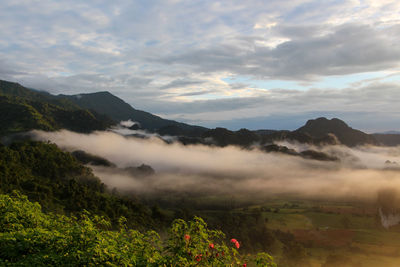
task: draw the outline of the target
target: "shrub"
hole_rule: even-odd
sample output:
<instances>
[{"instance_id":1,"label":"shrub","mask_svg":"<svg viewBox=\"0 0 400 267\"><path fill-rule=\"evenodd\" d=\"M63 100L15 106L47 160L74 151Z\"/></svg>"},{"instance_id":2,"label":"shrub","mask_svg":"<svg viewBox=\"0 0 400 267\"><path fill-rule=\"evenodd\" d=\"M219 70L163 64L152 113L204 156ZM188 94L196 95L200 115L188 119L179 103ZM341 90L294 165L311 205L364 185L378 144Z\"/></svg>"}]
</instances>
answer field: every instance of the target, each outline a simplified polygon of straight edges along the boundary
<instances>
[{"instance_id":1,"label":"shrub","mask_svg":"<svg viewBox=\"0 0 400 267\"><path fill-rule=\"evenodd\" d=\"M126 219L121 217L119 231L111 231L111 223L103 217L92 215L88 212L84 212L78 217L70 217L43 213L39 204L30 202L27 197L14 192L12 195L0 195L0 265L11 266L42 266L51 265L74 266L232 266L246 266L247 262L262 266L276 266L271 256L266 253L260 253L255 256L242 256L239 251L240 247L239 241L233 239L226 245L225 234L220 231L209 229L203 219L196 217L191 221L187 222L179 219L174 221L164 242L155 231L142 232L126 228Z\"/></svg>"}]
</instances>

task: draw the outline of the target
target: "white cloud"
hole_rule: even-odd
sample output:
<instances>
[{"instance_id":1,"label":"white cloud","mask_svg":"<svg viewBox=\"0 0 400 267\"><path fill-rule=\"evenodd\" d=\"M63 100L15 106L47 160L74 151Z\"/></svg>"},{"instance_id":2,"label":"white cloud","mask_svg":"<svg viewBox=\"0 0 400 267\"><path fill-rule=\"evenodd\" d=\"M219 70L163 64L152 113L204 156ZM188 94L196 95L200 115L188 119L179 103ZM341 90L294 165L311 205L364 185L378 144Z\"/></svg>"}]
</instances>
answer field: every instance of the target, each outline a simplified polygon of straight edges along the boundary
<instances>
[{"instance_id":1,"label":"white cloud","mask_svg":"<svg viewBox=\"0 0 400 267\"><path fill-rule=\"evenodd\" d=\"M222 81L225 76L244 76L267 80L271 79L308 80L313 87L313 81L329 75L341 75L371 71L381 71L392 72L398 70L400 61L400 49L398 45L400 37L400 3L396 1L366 0L319 1L315 0L271 1L256 0L240 1L130 1L126 0L86 2L78 1L28 1L0 1L0 59L0 78L22 82L25 86L36 87L54 92L73 93L108 90L125 99L139 108L160 114L179 118L189 113L196 119L215 118L228 120L234 117L226 104L216 108L208 107L222 103L246 103L240 116L249 118L286 109L286 103L306 112L316 112L322 109L320 103L324 103L325 110L332 110L331 105L325 101L314 102L315 96L286 87L281 91L263 91L240 81L235 85ZM392 89L388 98L376 97L376 101L368 100L372 107L378 106L395 117L396 111L389 107L391 98L396 99L396 93ZM333 99L351 97L351 89L327 91L320 88L316 90L320 100L324 94ZM342 105L343 111L360 112L365 108L355 99L350 99L351 106ZM359 89L360 93L372 95L383 90L376 87L372 89ZM226 108L216 114L211 111ZM166 104L165 109L156 105ZM181 107L190 108L185 112Z\"/></svg>"}]
</instances>

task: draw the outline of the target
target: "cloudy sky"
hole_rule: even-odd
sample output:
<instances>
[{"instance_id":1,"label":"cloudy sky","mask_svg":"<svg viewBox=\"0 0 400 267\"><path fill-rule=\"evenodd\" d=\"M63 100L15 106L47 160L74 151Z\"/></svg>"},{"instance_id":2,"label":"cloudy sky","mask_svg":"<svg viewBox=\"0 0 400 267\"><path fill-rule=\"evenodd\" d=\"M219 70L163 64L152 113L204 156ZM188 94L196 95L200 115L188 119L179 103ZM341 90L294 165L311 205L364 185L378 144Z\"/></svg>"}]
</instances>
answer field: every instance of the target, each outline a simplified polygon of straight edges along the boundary
<instances>
[{"instance_id":1,"label":"cloudy sky","mask_svg":"<svg viewBox=\"0 0 400 267\"><path fill-rule=\"evenodd\" d=\"M245 128L296 129L308 119L322 116L342 118L353 127L370 132L400 129L400 0L314 0L225 1L207 0L97 0L89 1L13 0L0 2L0 79L15 81L27 86L52 92L73 94L108 90L133 106L167 118L210 127L222 126L234 129Z\"/></svg>"}]
</instances>

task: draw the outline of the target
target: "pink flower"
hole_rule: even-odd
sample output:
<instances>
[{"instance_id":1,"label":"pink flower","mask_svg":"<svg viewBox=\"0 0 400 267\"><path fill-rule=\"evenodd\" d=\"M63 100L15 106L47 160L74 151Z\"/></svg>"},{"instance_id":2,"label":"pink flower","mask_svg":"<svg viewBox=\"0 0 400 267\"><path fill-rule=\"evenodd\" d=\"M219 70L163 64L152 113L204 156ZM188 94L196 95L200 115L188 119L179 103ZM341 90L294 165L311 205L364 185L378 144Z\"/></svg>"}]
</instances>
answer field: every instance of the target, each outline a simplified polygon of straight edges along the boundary
<instances>
[{"instance_id":1,"label":"pink flower","mask_svg":"<svg viewBox=\"0 0 400 267\"><path fill-rule=\"evenodd\" d=\"M186 241L189 241L191 237L189 236L191 235L186 234L184 237Z\"/></svg>"},{"instance_id":2,"label":"pink flower","mask_svg":"<svg viewBox=\"0 0 400 267\"><path fill-rule=\"evenodd\" d=\"M235 239L231 239L230 242L234 243L239 242Z\"/></svg>"}]
</instances>

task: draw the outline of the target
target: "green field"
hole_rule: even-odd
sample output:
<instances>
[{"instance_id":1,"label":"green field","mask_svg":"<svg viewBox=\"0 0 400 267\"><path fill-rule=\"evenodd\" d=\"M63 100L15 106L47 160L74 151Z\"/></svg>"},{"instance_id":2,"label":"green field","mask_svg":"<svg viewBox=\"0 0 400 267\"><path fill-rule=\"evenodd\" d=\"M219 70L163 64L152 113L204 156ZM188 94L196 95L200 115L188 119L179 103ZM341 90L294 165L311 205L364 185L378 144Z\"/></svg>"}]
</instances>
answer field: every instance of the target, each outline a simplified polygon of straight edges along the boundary
<instances>
[{"instance_id":1,"label":"green field","mask_svg":"<svg viewBox=\"0 0 400 267\"><path fill-rule=\"evenodd\" d=\"M273 200L250 208L262 210L262 215L268 228L291 233L295 236L296 241L303 245L306 253L306 260L296 266L400 266L400 232L398 227L386 229L381 226L379 217L377 216L376 207L347 203L298 201L294 204L283 200ZM282 249L276 249L272 253L279 259L282 255ZM247 208L241 210L246 213Z\"/></svg>"},{"instance_id":2,"label":"green field","mask_svg":"<svg viewBox=\"0 0 400 267\"><path fill-rule=\"evenodd\" d=\"M266 250L274 256L280 266L368 266L400 266L400 227L396 226L386 229L382 226L378 215L377 208L374 204L310 200L297 200L280 198L261 201L257 203L252 203L240 198L234 198L227 196L209 196L205 197L194 197L185 199L185 206L181 202L174 205L190 207L193 213L202 217L213 227L225 227L225 232L231 233L243 241L243 249L248 249L248 243L255 245L249 248L250 254L255 250ZM263 227L267 228L275 236L273 242L265 236L261 237ZM289 238L294 237L293 241L282 239L281 234L287 233ZM261 245L268 242L272 244L263 246ZM251 236L254 231L258 231L255 235ZM292 257L292 261L288 260Z\"/></svg>"}]
</instances>

